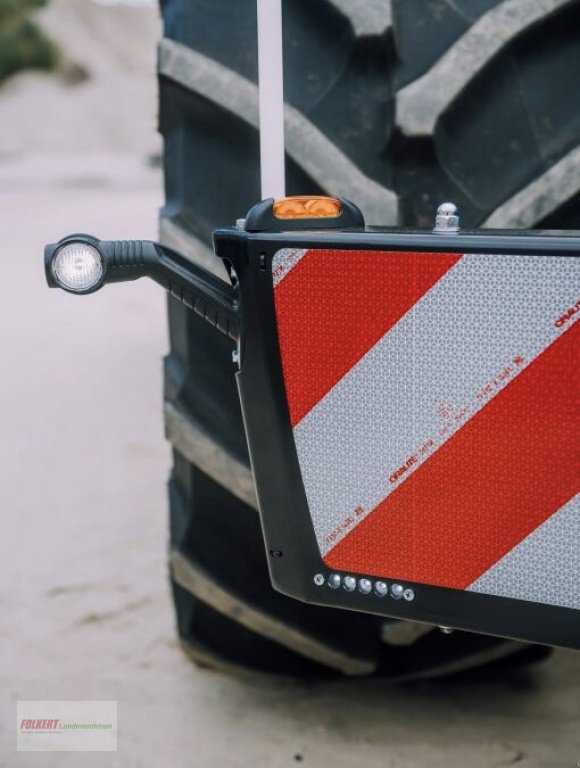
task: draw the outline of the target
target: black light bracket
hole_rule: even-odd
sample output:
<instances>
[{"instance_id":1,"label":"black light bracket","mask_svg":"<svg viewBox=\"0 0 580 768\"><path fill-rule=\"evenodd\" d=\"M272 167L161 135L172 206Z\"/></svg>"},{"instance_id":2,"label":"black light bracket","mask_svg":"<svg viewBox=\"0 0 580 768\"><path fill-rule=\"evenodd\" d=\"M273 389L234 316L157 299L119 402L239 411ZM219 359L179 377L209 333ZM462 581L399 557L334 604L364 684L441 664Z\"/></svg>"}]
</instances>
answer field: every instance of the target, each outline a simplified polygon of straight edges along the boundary
<instances>
[{"instance_id":1,"label":"black light bracket","mask_svg":"<svg viewBox=\"0 0 580 768\"><path fill-rule=\"evenodd\" d=\"M227 283L180 254L156 242L145 240L101 240L91 235L81 233L69 235L58 242L45 246L45 274L49 286L62 288L72 293L83 294L92 293L108 283L136 280L142 277L152 278L186 306L230 338L237 340L240 332L238 291L236 285ZM74 290L59 282L53 268L54 259L63 248L70 245L89 246L97 250L102 260L102 274L97 283L88 289Z\"/></svg>"}]
</instances>

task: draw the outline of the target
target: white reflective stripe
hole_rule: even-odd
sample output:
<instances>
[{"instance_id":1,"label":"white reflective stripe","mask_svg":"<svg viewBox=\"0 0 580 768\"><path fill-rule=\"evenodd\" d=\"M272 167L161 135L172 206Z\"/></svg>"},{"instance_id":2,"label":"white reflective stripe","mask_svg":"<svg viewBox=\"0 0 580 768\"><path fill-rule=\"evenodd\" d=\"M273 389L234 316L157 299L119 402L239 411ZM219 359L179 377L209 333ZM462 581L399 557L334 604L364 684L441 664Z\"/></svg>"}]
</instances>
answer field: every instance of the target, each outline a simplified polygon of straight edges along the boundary
<instances>
[{"instance_id":1,"label":"white reflective stripe","mask_svg":"<svg viewBox=\"0 0 580 768\"><path fill-rule=\"evenodd\" d=\"M278 250L273 258L272 263L273 283L275 288L291 270L302 258L308 251L304 249L298 249L286 248Z\"/></svg>"},{"instance_id":2,"label":"white reflective stripe","mask_svg":"<svg viewBox=\"0 0 580 768\"><path fill-rule=\"evenodd\" d=\"M470 591L571 608L580 609L580 495L577 495L476 580L468 589Z\"/></svg>"},{"instance_id":3,"label":"white reflective stripe","mask_svg":"<svg viewBox=\"0 0 580 768\"><path fill-rule=\"evenodd\" d=\"M577 259L559 257L473 255L465 256L360 360L295 428L294 435L302 474L316 535L322 554L328 552L413 471L459 429L574 321L580 313L571 316L562 327L554 324L577 300L579 292Z\"/></svg>"}]
</instances>

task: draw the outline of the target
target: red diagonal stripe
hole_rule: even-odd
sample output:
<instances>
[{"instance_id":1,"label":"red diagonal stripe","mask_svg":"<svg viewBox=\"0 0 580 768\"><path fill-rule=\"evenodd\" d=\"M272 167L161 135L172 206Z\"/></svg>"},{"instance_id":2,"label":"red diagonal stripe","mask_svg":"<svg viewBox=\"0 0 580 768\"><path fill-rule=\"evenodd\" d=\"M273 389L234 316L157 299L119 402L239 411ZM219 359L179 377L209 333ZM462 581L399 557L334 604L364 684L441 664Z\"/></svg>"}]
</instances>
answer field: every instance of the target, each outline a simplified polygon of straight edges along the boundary
<instances>
[{"instance_id":1,"label":"red diagonal stripe","mask_svg":"<svg viewBox=\"0 0 580 768\"><path fill-rule=\"evenodd\" d=\"M577 358L580 327L578 323L561 336L382 503L325 557L326 564L337 569L378 575L454 588L464 589L561 507L577 492L579 475Z\"/></svg>"},{"instance_id":2,"label":"red diagonal stripe","mask_svg":"<svg viewBox=\"0 0 580 768\"><path fill-rule=\"evenodd\" d=\"M310 250L275 289L275 301L278 331L286 389L292 425L296 425L350 369L462 256L455 254L399 253L365 251Z\"/></svg>"}]
</instances>

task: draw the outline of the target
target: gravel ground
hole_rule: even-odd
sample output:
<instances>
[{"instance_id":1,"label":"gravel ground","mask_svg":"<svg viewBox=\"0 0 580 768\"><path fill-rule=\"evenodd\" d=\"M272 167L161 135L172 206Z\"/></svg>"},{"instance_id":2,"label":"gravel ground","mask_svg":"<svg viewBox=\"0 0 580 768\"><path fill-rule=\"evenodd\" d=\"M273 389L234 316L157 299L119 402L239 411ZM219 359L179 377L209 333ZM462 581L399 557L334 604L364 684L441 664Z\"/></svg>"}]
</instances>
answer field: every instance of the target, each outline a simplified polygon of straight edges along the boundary
<instances>
[{"instance_id":1,"label":"gravel ground","mask_svg":"<svg viewBox=\"0 0 580 768\"><path fill-rule=\"evenodd\" d=\"M0 225L2 270L0 342L4 374L0 379L0 486L2 490L0 611L0 766L57 768L103 766L241 767L326 766L485 768L518 764L526 768L572 768L580 763L580 654L558 651L550 663L528 673L398 687L358 681L311 685L260 679L240 680L190 666L176 642L165 564L167 506L164 486L170 462L161 421L161 357L167 345L163 291L151 283L111 286L96 295L80 299L45 288L42 270L42 245L71 231L88 231L106 237L156 237L156 211L162 199L160 175L146 160L156 146L152 119L122 126L115 135L69 135L69 144L33 125L30 99L55 95L72 110L77 99L69 87L36 74L15 78L0 98ZM19 699L115 699L119 708L119 749L117 753L16 753L15 702ZM89 13L142 13L143 45L143 63L153 49L157 25L152 9L94 6ZM144 104L154 104L154 84L137 72L133 78ZM61 20L87 2L58 0L52 9ZM32 138L20 143L9 104L19 104L22 133ZM114 51L120 26L101 19ZM108 74L86 83L100 99ZM133 146L123 143L134 129ZM7 114L13 121L5 131Z\"/></svg>"}]
</instances>

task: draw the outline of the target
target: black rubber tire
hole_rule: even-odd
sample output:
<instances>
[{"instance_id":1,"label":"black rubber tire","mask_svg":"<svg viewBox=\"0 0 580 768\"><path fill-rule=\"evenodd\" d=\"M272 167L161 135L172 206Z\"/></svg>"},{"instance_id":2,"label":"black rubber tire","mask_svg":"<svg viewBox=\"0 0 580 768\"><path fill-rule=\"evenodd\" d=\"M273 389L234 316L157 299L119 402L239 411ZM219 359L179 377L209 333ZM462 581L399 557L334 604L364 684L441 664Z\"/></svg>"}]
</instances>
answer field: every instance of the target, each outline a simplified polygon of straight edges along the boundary
<instances>
[{"instance_id":1,"label":"black rubber tire","mask_svg":"<svg viewBox=\"0 0 580 768\"><path fill-rule=\"evenodd\" d=\"M293 127L287 129L287 185L289 194L339 193L351 198L376 219L384 209L383 223L430 226L437 203L449 198L459 205L463 225L526 226L580 228L580 113L574 80L580 65L580 2L531 3L487 0L426 3L418 0L284 0L285 96L295 110ZM192 658L205 665L300 676L379 675L400 679L445 674L503 660L525 663L546 657L549 649L464 633L419 632L369 616L304 605L272 591L268 577L231 357L232 345L170 297L169 304L171 351L166 360L166 423L175 458L171 483L171 573L180 634ZM160 50L160 127L165 140L166 203L161 216L162 241L219 273L220 267L209 251L212 229L241 217L259 197L259 155L254 98L257 75L255 0L165 0L162 4L165 34ZM314 138L322 134L342 153L330 161ZM479 60L465 56L476 45ZM343 188L327 188L330 179Z\"/></svg>"}]
</instances>

